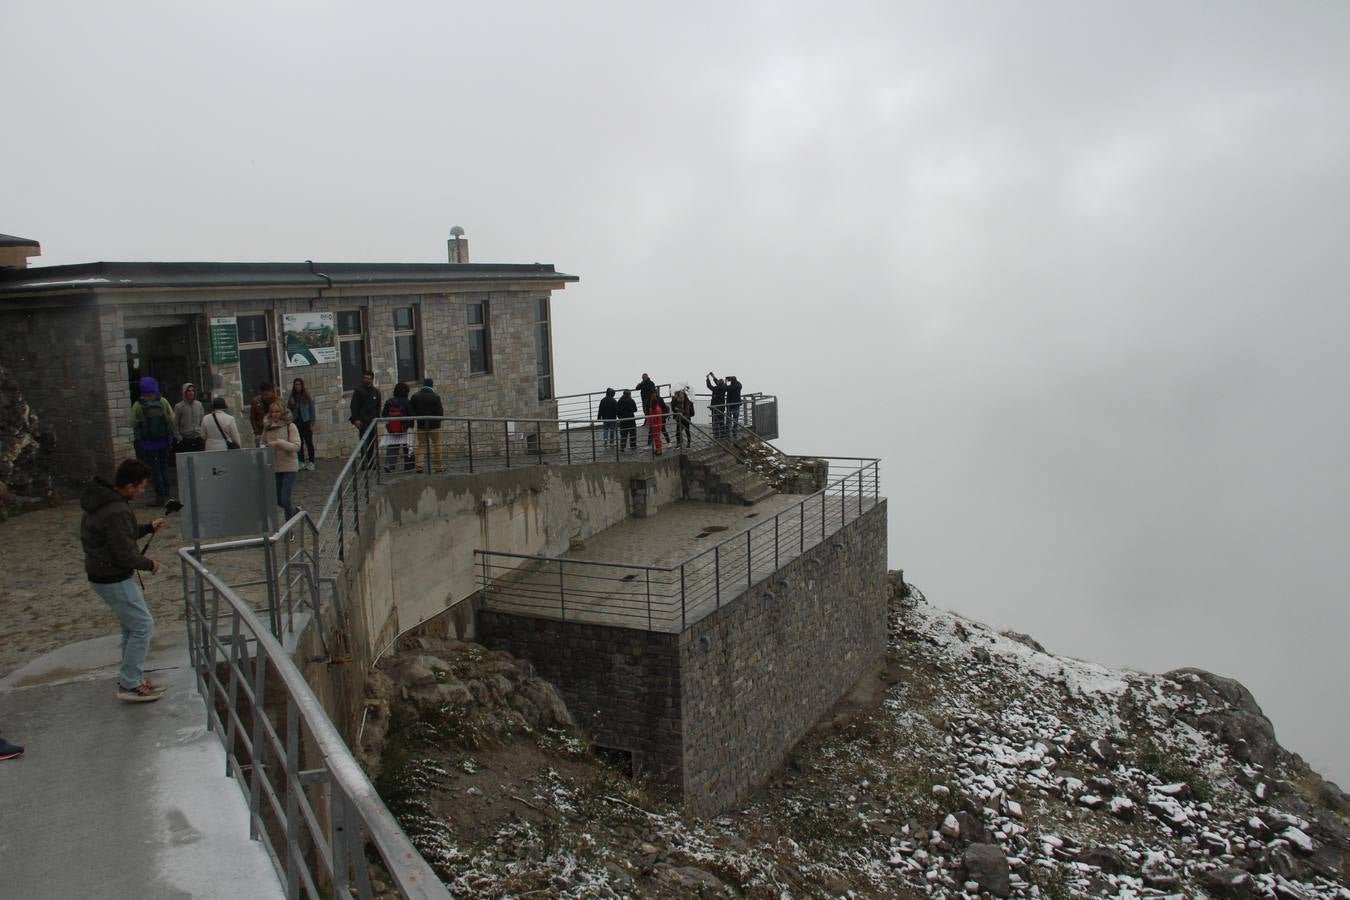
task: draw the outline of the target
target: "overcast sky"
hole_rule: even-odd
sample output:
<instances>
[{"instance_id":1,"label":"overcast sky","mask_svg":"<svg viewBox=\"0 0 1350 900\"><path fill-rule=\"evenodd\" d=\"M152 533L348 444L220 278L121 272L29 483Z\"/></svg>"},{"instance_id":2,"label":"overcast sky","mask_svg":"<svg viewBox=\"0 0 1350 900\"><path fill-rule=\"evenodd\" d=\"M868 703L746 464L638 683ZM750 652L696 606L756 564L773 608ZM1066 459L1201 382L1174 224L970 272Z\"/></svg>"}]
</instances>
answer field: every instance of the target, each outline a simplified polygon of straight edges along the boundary
<instances>
[{"instance_id":1,"label":"overcast sky","mask_svg":"<svg viewBox=\"0 0 1350 900\"><path fill-rule=\"evenodd\" d=\"M1192 664L1239 678L1255 692L1285 744L1343 783L1350 779L1350 615L1345 572L1350 531L1350 425L1346 397L1350 304L1350 3L1259 3L583 3L8 3L0 14L0 84L5 85L0 231L41 240L44 265L107 260L441 261L450 225L466 227L475 261L550 262L583 278L554 302L559 391L734 371L748 387L781 395L782 446L793 451L881 456L890 509L890 559L938 605L1035 636L1054 651L1154 671Z\"/></svg>"}]
</instances>

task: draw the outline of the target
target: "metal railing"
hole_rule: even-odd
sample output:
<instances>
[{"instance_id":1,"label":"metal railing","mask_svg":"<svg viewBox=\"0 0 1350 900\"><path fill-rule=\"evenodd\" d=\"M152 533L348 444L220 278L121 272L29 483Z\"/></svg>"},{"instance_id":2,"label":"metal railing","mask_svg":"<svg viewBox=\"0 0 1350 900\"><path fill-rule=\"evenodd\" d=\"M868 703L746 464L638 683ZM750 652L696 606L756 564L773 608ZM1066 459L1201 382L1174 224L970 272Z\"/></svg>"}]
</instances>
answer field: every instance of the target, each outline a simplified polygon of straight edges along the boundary
<instances>
[{"instance_id":1,"label":"metal railing","mask_svg":"<svg viewBox=\"0 0 1350 900\"><path fill-rule=\"evenodd\" d=\"M487 471L532 466L621 462L658 458L654 444L647 444L648 428L644 417L615 421L441 417L379 418L368 426L340 472L316 525L319 533L319 557L330 574L336 561L345 559L362 528L374 487L386 482L437 475L469 475ZM666 429L672 440L666 446L675 453L718 447L753 472L753 461L726 440L715 439L708 430L691 422L686 443L680 444L677 423L670 416ZM416 429L416 421L436 421L440 428ZM390 433L389 424L411 430Z\"/></svg>"},{"instance_id":2,"label":"metal railing","mask_svg":"<svg viewBox=\"0 0 1350 900\"><path fill-rule=\"evenodd\" d=\"M738 434L743 428L763 438L772 439L778 437L777 396L756 392L743 394L739 403L711 404L711 394L701 393L691 395L699 412L695 417L697 421L703 421L700 412L706 408L708 425L715 435L732 437Z\"/></svg>"},{"instance_id":3,"label":"metal railing","mask_svg":"<svg viewBox=\"0 0 1350 900\"><path fill-rule=\"evenodd\" d=\"M295 591L299 590L318 606L317 533L306 514L300 512L271 537L179 550L191 664L206 708L208 728L218 736L226 754L226 775L235 779L249 804L251 838L261 840L281 877L288 897L374 897L367 847L373 848L394 887L406 898L446 898L450 896L386 808L278 637L284 610L287 630L294 634ZM197 556L252 547L289 547L298 541L300 550L286 556L269 577L269 623Z\"/></svg>"},{"instance_id":4,"label":"metal railing","mask_svg":"<svg viewBox=\"0 0 1350 900\"><path fill-rule=\"evenodd\" d=\"M654 631L679 632L728 602L858 518L879 503L879 460L868 458L826 458L833 464L846 463L852 468L800 502L745 531L729 537L673 566L651 566L474 550L486 609Z\"/></svg>"},{"instance_id":5,"label":"metal railing","mask_svg":"<svg viewBox=\"0 0 1350 900\"><path fill-rule=\"evenodd\" d=\"M561 395L554 398L557 405L557 419L562 420L597 420L599 416L599 403L605 396L605 390L582 393ZM670 399L672 383L657 384L657 389L663 398ZM631 392L635 400L639 398L637 387L614 387L616 397L620 396L625 389Z\"/></svg>"}]
</instances>

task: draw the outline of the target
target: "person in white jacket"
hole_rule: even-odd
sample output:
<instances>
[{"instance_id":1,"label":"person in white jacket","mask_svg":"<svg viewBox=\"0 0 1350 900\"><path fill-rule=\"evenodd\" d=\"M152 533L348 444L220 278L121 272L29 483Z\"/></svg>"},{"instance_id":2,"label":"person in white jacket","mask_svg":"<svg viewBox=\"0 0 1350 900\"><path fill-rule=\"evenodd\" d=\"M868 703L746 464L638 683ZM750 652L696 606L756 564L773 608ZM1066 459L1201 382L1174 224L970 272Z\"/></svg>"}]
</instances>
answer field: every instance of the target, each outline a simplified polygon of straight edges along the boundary
<instances>
[{"instance_id":1,"label":"person in white jacket","mask_svg":"<svg viewBox=\"0 0 1350 900\"><path fill-rule=\"evenodd\" d=\"M235 419L226 412L227 403L224 397L215 397L212 402L212 412L203 418L201 428L202 435L205 439L205 451L218 451L230 449L226 441L232 442L236 449L241 446L240 437Z\"/></svg>"}]
</instances>

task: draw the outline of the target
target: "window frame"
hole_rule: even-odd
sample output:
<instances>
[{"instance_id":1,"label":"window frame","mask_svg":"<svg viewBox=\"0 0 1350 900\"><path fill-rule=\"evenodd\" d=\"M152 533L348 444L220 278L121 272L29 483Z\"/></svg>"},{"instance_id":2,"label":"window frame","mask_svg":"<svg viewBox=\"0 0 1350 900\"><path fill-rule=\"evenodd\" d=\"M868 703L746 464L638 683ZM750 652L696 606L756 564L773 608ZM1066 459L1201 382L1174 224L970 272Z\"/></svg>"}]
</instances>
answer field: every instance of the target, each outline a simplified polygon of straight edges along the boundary
<instances>
[{"instance_id":1,"label":"window frame","mask_svg":"<svg viewBox=\"0 0 1350 900\"><path fill-rule=\"evenodd\" d=\"M413 302L406 306L393 307L391 311L391 319L394 361L396 380L409 383L410 385L419 384L424 376L423 369L423 350L420 334L420 303ZM399 338L412 338L413 374L408 378L402 378ZM402 329L398 323L399 313L404 310L408 310L410 314L410 326Z\"/></svg>"},{"instance_id":2,"label":"window frame","mask_svg":"<svg viewBox=\"0 0 1350 900\"><path fill-rule=\"evenodd\" d=\"M369 368L368 346L366 342L368 331L368 323L365 309L359 308L339 310L335 312L338 349L339 376L344 394L350 394L356 385L348 386L346 375L347 362L344 351L344 344L357 343L361 344L360 359L355 384L360 384L365 370ZM356 332L343 332L344 314L355 314L360 330Z\"/></svg>"},{"instance_id":3,"label":"window frame","mask_svg":"<svg viewBox=\"0 0 1350 900\"><path fill-rule=\"evenodd\" d=\"M480 376L491 375L493 371L490 298L485 297L481 299L466 301L466 326L469 340L468 355L468 368L470 376ZM483 368L474 368L475 341L481 335ZM481 321L473 322L473 311L476 307L481 310Z\"/></svg>"},{"instance_id":4,"label":"window frame","mask_svg":"<svg viewBox=\"0 0 1350 900\"><path fill-rule=\"evenodd\" d=\"M537 392L539 402L555 399L553 380L553 357L551 345L551 309L550 296L535 298L534 334L536 358Z\"/></svg>"}]
</instances>

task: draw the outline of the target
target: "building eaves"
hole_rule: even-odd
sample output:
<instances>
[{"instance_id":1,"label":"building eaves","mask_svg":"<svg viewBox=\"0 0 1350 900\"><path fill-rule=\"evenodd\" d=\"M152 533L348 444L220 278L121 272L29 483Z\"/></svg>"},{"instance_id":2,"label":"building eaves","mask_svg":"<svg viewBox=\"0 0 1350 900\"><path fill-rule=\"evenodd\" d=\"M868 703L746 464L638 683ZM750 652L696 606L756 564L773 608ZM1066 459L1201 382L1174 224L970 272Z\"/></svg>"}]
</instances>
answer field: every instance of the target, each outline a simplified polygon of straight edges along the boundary
<instances>
[{"instance_id":1,"label":"building eaves","mask_svg":"<svg viewBox=\"0 0 1350 900\"><path fill-rule=\"evenodd\" d=\"M97 262L0 272L0 296L78 290L132 290L166 288L277 288L419 284L463 285L537 281L570 283L579 281L578 276L557 272L551 264L347 263L308 263Z\"/></svg>"},{"instance_id":2,"label":"building eaves","mask_svg":"<svg viewBox=\"0 0 1350 900\"><path fill-rule=\"evenodd\" d=\"M0 247L39 247L40 245L38 241L11 235L4 234L0 234Z\"/></svg>"}]
</instances>

